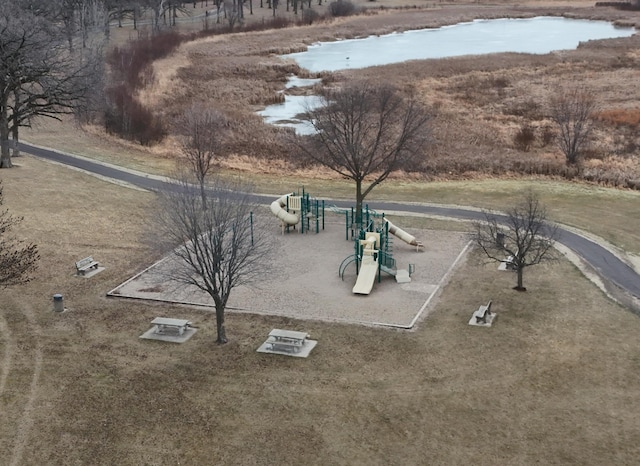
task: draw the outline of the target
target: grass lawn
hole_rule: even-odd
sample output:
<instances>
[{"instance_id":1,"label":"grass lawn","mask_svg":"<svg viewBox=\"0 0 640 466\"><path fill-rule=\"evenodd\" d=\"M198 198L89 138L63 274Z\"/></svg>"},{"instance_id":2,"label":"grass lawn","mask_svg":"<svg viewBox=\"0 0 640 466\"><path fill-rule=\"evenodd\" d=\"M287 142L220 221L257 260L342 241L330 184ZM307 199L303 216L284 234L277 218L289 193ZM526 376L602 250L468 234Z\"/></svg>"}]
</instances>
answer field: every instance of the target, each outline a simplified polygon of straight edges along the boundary
<instances>
[{"instance_id":1,"label":"grass lawn","mask_svg":"<svg viewBox=\"0 0 640 466\"><path fill-rule=\"evenodd\" d=\"M66 168L25 157L15 161L20 167L2 172L6 204L13 214L26 216L16 234L39 245L43 261L33 283L1 290L0 337L0 447L6 464L239 464L272 464L298 462L309 464L634 464L640 454L637 387L640 383L640 319L606 298L567 261L533 268L524 275L528 293L513 292L514 277L482 262L475 252L460 266L427 318L412 332L228 313L227 328L230 343L221 347L215 344L215 316L202 310L105 298L105 292L155 259L145 239L144 219L153 203L153 195L115 185ZM308 360L255 353L270 329L281 327L310 332L319 343ZM157 315L178 316L192 320L200 330L188 343L176 346L138 339ZM498 318L490 330L466 325L471 313L490 298ZM89 279L75 277L73 262L90 254L106 266L106 270ZM68 312L53 314L51 296L62 292Z\"/></svg>"}]
</instances>

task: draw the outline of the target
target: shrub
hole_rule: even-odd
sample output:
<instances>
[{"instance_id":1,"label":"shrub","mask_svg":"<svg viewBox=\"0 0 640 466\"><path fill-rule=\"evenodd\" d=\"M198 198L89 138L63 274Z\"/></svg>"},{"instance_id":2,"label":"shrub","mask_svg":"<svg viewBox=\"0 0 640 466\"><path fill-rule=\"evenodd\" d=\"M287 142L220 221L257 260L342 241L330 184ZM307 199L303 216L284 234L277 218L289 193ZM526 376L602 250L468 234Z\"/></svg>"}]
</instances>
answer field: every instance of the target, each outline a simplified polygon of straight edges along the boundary
<instances>
[{"instance_id":1,"label":"shrub","mask_svg":"<svg viewBox=\"0 0 640 466\"><path fill-rule=\"evenodd\" d=\"M532 147L535 140L535 129L529 123L524 123L514 137L514 146L519 150L524 152L528 152Z\"/></svg>"},{"instance_id":2,"label":"shrub","mask_svg":"<svg viewBox=\"0 0 640 466\"><path fill-rule=\"evenodd\" d=\"M316 10L309 8L308 8L302 11L302 23L305 24L309 25L313 23L314 22L319 20L321 16Z\"/></svg>"},{"instance_id":3,"label":"shrub","mask_svg":"<svg viewBox=\"0 0 640 466\"><path fill-rule=\"evenodd\" d=\"M130 140L134 140L143 145L149 145L153 143L161 141L166 135L166 131L161 121L132 96L130 89L123 85L107 89L107 108L105 112L105 128L108 133L117 135Z\"/></svg>"},{"instance_id":4,"label":"shrub","mask_svg":"<svg viewBox=\"0 0 640 466\"><path fill-rule=\"evenodd\" d=\"M108 54L107 61L114 75L115 81L124 83L128 86L134 89L138 89L144 86L152 74L151 67L153 61L167 56L177 48L185 38L174 32L170 32L163 34L136 40L127 47L116 47Z\"/></svg>"},{"instance_id":5,"label":"shrub","mask_svg":"<svg viewBox=\"0 0 640 466\"><path fill-rule=\"evenodd\" d=\"M356 8L354 4L349 0L338 0L329 4L328 9L330 15L335 17L346 16L352 15L356 13Z\"/></svg>"},{"instance_id":6,"label":"shrub","mask_svg":"<svg viewBox=\"0 0 640 466\"><path fill-rule=\"evenodd\" d=\"M545 147L551 144L554 140L556 136L555 132L552 126L548 124L547 124L542 127L541 143L542 147Z\"/></svg>"},{"instance_id":7,"label":"shrub","mask_svg":"<svg viewBox=\"0 0 640 466\"><path fill-rule=\"evenodd\" d=\"M528 100L514 102L505 109L505 113L526 118L532 120L541 120L544 116L542 112L542 107L539 103L532 99L526 99Z\"/></svg>"}]
</instances>

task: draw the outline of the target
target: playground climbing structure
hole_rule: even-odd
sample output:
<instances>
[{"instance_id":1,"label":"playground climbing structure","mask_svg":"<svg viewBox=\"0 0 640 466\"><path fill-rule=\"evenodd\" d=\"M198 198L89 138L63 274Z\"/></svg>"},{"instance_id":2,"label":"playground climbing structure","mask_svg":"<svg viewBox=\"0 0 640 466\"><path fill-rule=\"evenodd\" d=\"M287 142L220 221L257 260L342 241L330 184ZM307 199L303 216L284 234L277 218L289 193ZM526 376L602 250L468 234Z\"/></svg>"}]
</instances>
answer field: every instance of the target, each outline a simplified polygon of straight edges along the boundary
<instances>
[{"instance_id":1,"label":"playground climbing structure","mask_svg":"<svg viewBox=\"0 0 640 466\"><path fill-rule=\"evenodd\" d=\"M282 233L289 232L292 227L295 231L297 225L300 225L299 233L304 233L310 231L310 229L315 228L315 232L319 233L320 228L325 229L325 204L324 200L312 198L303 189L301 194L293 192L286 194L275 200L271 203L270 208L271 212L279 219Z\"/></svg>"},{"instance_id":2,"label":"playground climbing structure","mask_svg":"<svg viewBox=\"0 0 640 466\"><path fill-rule=\"evenodd\" d=\"M396 262L393 256L393 239L390 234L415 247L418 252L424 245L412 235L398 227L384 217L384 214L378 214L367 207L362 216L362 220L356 238L354 228L356 224L353 220L354 214L352 209L349 217L349 211L345 209L347 239L349 239L349 230L351 230L355 250L353 254L344 259L339 268L339 274L344 280L344 273L348 265L355 263L356 267L357 279L352 291L357 294L370 294L376 279L380 282L382 272L394 276L398 283L411 282L410 276L414 269L413 264L409 264L409 268L400 270L396 266Z\"/></svg>"}]
</instances>

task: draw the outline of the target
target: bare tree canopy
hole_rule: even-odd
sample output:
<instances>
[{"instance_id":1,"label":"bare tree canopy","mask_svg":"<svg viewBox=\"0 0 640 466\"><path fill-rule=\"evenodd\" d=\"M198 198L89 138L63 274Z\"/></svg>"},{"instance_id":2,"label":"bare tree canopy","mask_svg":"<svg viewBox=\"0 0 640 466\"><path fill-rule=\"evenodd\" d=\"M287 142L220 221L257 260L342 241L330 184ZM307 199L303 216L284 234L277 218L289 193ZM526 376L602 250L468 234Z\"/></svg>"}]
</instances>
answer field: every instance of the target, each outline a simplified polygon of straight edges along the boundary
<instances>
[{"instance_id":1,"label":"bare tree canopy","mask_svg":"<svg viewBox=\"0 0 640 466\"><path fill-rule=\"evenodd\" d=\"M542 262L555 259L553 247L558 235L557 227L548 223L546 210L535 193L529 191L520 202L500 217L490 213L485 213L485 222L474 222L474 241L482 249L489 259L500 262L508 261L517 273L517 284L514 289L522 291L527 290L523 285L523 272L526 267L538 264Z\"/></svg>"},{"instance_id":2,"label":"bare tree canopy","mask_svg":"<svg viewBox=\"0 0 640 466\"><path fill-rule=\"evenodd\" d=\"M31 278L30 273L36 269L39 258L39 254L36 245L25 243L9 235L10 230L20 222L22 218L14 217L10 215L7 209L2 210L3 200L3 194L2 185L0 181L0 286L6 286L29 282Z\"/></svg>"},{"instance_id":3,"label":"bare tree canopy","mask_svg":"<svg viewBox=\"0 0 640 466\"><path fill-rule=\"evenodd\" d=\"M227 343L224 314L230 294L235 287L250 284L259 280L269 265L268 258L271 248L267 229L259 227L259 219L252 214L253 204L247 194L249 187L240 182L231 182L218 179L204 191L196 180L178 180L172 190L162 193L160 206L156 218L156 233L163 241L158 243L173 251L178 267L172 273L172 279L180 283L194 286L209 294L215 303L217 330L217 343Z\"/></svg>"},{"instance_id":4,"label":"bare tree canopy","mask_svg":"<svg viewBox=\"0 0 640 466\"><path fill-rule=\"evenodd\" d=\"M89 50L70 50L57 22L44 15L34 14L35 8L20 6L25 2L15 2L8 0L0 0L0 168L12 167L9 140L10 133L17 140L19 126L29 126L33 118L40 116L59 118L59 114L72 113L81 108L92 90L100 87L95 84L100 80L101 50L99 44Z\"/></svg>"},{"instance_id":5,"label":"bare tree canopy","mask_svg":"<svg viewBox=\"0 0 640 466\"><path fill-rule=\"evenodd\" d=\"M213 167L216 160L224 153L225 143L230 131L229 121L222 113L210 108L197 104L188 109L178 122L178 131L181 135L181 150L192 172L200 184L204 185L205 178Z\"/></svg>"},{"instance_id":6,"label":"bare tree canopy","mask_svg":"<svg viewBox=\"0 0 640 466\"><path fill-rule=\"evenodd\" d=\"M314 134L297 138L298 146L307 157L354 181L356 185L356 212L361 216L363 199L395 170L411 168L418 158L424 156L425 149L430 139L430 121L433 114L412 97L405 99L397 89L387 85L375 85L369 82L361 82L336 90L325 90L321 96L321 106L308 110L304 118L315 130Z\"/></svg>"},{"instance_id":7,"label":"bare tree canopy","mask_svg":"<svg viewBox=\"0 0 640 466\"><path fill-rule=\"evenodd\" d=\"M588 143L593 126L592 116L597 108L597 101L594 93L583 87L560 88L550 99L549 105L551 118L556 124L559 130L558 139L558 144L565 157L568 164L572 165L577 163L582 152Z\"/></svg>"}]
</instances>

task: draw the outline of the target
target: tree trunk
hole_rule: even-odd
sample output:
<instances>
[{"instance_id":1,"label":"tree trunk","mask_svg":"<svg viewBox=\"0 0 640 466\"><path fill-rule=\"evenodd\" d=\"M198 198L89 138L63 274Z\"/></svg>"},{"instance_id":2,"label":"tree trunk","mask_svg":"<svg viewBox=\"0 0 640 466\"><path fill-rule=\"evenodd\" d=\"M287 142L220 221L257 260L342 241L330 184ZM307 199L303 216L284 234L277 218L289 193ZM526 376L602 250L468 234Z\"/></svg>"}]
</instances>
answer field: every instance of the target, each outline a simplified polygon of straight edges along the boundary
<instances>
[{"instance_id":1,"label":"tree trunk","mask_svg":"<svg viewBox=\"0 0 640 466\"><path fill-rule=\"evenodd\" d=\"M19 127L20 126L16 125L12 128L12 157L18 157L21 155L19 145Z\"/></svg>"},{"instance_id":2,"label":"tree trunk","mask_svg":"<svg viewBox=\"0 0 640 466\"><path fill-rule=\"evenodd\" d=\"M224 307L216 305L216 313L217 335L217 344L223 344L227 343L226 333L224 323Z\"/></svg>"},{"instance_id":3,"label":"tree trunk","mask_svg":"<svg viewBox=\"0 0 640 466\"><path fill-rule=\"evenodd\" d=\"M515 289L519 291L526 291L526 289L523 285L523 275L524 267L518 267L517 270L517 285Z\"/></svg>"},{"instance_id":4,"label":"tree trunk","mask_svg":"<svg viewBox=\"0 0 640 466\"><path fill-rule=\"evenodd\" d=\"M362 180L356 180L356 223L362 224L363 220L363 216L362 207L363 203L362 192Z\"/></svg>"},{"instance_id":5,"label":"tree trunk","mask_svg":"<svg viewBox=\"0 0 640 466\"><path fill-rule=\"evenodd\" d=\"M0 118L0 168L11 168L12 166L10 149L9 148L9 125L8 116L6 111L7 107L6 98L0 107L1 111Z\"/></svg>"}]
</instances>

